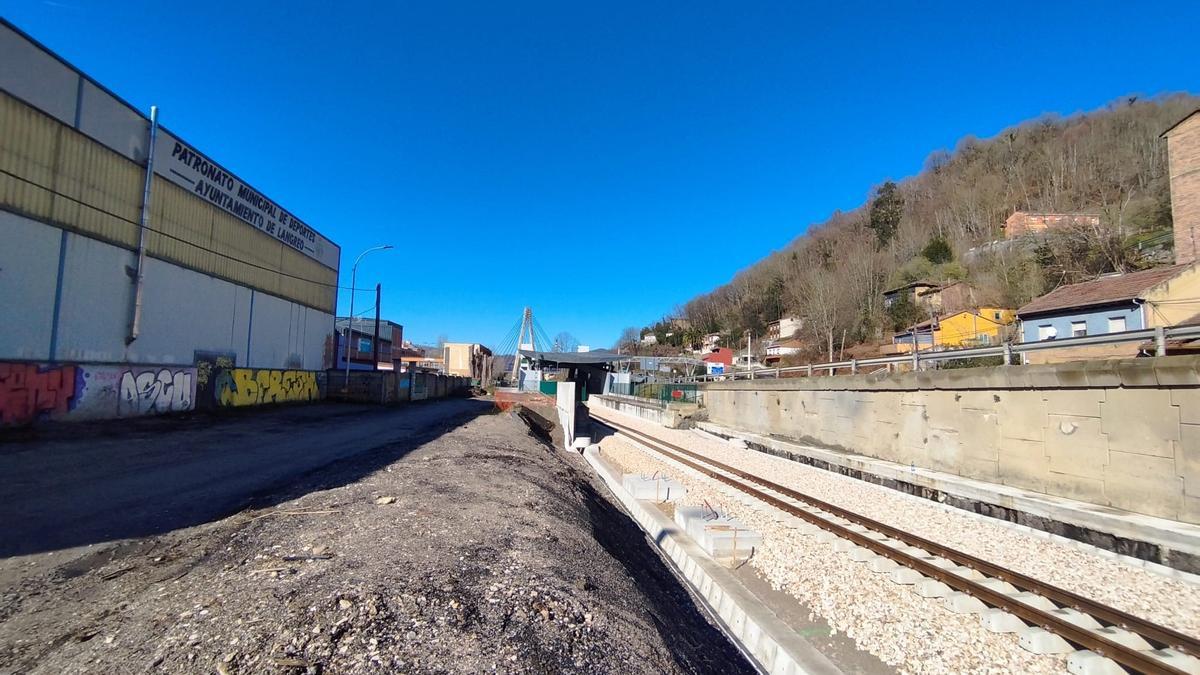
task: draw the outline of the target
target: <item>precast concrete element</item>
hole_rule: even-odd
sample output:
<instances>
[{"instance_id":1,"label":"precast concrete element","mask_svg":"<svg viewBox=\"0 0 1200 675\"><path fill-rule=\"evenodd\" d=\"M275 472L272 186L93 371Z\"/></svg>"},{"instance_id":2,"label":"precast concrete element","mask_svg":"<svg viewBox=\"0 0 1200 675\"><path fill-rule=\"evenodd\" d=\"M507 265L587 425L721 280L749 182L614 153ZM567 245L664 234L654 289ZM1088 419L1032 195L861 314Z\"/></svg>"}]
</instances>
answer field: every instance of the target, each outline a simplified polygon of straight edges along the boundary
<instances>
[{"instance_id":1,"label":"precast concrete element","mask_svg":"<svg viewBox=\"0 0 1200 675\"><path fill-rule=\"evenodd\" d=\"M986 518L993 522L1003 522L1018 530L1100 553L1107 551L1119 556L1127 563L1154 569L1169 576L1200 572L1200 526L1139 513L1125 512L1069 498L1037 493L1011 486L848 452L832 450L797 441L790 441L707 422L699 422L697 432L710 437L744 439L752 449L924 498L972 518Z\"/></svg>"},{"instance_id":2,"label":"precast concrete element","mask_svg":"<svg viewBox=\"0 0 1200 675\"><path fill-rule=\"evenodd\" d=\"M669 428L677 428L685 418L699 410L698 404L669 402L633 396L610 394L589 396L588 407L597 406L610 409L647 420Z\"/></svg>"},{"instance_id":3,"label":"precast concrete element","mask_svg":"<svg viewBox=\"0 0 1200 675\"><path fill-rule=\"evenodd\" d=\"M722 628L764 672L770 675L834 675L842 672L803 637L786 624L738 581L726 567L712 558L676 524L656 509L634 498L621 486L621 476L601 458L597 446L591 446L584 451L583 456L647 535L671 562L683 579L697 594Z\"/></svg>"},{"instance_id":4,"label":"precast concrete element","mask_svg":"<svg viewBox=\"0 0 1200 675\"><path fill-rule=\"evenodd\" d=\"M636 474L625 474L622 483L623 487L636 499L657 502L667 502L676 501L686 495L687 490L680 482L664 477L648 477Z\"/></svg>"},{"instance_id":5,"label":"precast concrete element","mask_svg":"<svg viewBox=\"0 0 1200 675\"><path fill-rule=\"evenodd\" d=\"M762 544L761 534L749 529L735 518L701 507L680 507L675 509L674 521L710 555L719 559L743 560L750 557L755 549Z\"/></svg>"},{"instance_id":6,"label":"precast concrete element","mask_svg":"<svg viewBox=\"0 0 1200 675\"><path fill-rule=\"evenodd\" d=\"M929 470L1031 492L1200 525L1200 356L1168 357L865 375L714 382L703 385L706 410L711 423L764 436L798 439L919 470Z\"/></svg>"},{"instance_id":7,"label":"precast concrete element","mask_svg":"<svg viewBox=\"0 0 1200 675\"><path fill-rule=\"evenodd\" d=\"M1114 661L1087 649L1069 654L1067 660L1068 672L1077 675L1125 675L1127 671Z\"/></svg>"}]
</instances>

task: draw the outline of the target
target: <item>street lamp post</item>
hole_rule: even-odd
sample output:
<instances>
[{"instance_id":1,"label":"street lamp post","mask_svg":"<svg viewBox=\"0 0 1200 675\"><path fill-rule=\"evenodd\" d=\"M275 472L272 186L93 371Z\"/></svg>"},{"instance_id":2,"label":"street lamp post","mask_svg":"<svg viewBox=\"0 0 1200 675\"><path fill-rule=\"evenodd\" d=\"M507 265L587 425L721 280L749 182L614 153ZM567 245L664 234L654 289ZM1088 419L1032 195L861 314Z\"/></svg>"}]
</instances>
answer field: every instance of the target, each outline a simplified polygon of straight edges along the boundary
<instances>
[{"instance_id":1,"label":"street lamp post","mask_svg":"<svg viewBox=\"0 0 1200 675\"><path fill-rule=\"evenodd\" d=\"M344 390L348 390L349 382L350 360L350 344L352 337L352 331L354 315L354 295L356 288L356 273L357 267L362 258L367 254L374 251L392 249L393 245L381 245L363 251L356 259L352 267L352 274L350 304L346 334Z\"/></svg>"}]
</instances>

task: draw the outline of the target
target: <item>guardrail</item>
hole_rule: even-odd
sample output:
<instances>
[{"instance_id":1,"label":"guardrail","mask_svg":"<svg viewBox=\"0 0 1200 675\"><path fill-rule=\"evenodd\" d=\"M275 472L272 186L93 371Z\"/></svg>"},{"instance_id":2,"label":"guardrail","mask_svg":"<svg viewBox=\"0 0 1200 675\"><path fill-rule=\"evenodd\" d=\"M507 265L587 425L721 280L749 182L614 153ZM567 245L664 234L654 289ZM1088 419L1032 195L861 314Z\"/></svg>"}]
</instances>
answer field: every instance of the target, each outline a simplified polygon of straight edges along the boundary
<instances>
[{"instance_id":1,"label":"guardrail","mask_svg":"<svg viewBox=\"0 0 1200 675\"><path fill-rule=\"evenodd\" d=\"M879 357L859 360L855 359L797 366L731 371L723 374L698 376L681 380L685 382L699 382L720 380L774 378L790 373L803 373L810 376L826 371L849 369L851 373L859 373L862 369L882 366L911 365L915 371L923 363L1003 356L1004 365L1014 364L1014 357L1032 352L1098 345L1114 345L1154 341L1155 356L1165 355L1168 340L1200 337L1200 325L1188 325L1136 330L1113 333L1013 344L1009 343L994 346L940 351L915 351L901 356Z\"/></svg>"}]
</instances>

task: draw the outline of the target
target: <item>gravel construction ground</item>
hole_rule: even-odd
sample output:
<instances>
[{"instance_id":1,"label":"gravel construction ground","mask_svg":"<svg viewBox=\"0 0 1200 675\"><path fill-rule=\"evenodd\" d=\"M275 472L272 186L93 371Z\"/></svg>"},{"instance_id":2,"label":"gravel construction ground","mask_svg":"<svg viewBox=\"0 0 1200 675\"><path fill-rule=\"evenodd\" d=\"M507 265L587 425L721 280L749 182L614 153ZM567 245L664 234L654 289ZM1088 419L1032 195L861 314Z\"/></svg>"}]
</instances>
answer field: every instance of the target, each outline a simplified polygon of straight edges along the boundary
<instances>
[{"instance_id":1,"label":"gravel construction ground","mask_svg":"<svg viewBox=\"0 0 1200 675\"><path fill-rule=\"evenodd\" d=\"M577 456L553 449L515 415L475 413L452 424L414 425L403 435L326 463L256 496L254 505L225 517L142 536L66 550L46 550L7 559L0 591L0 673L310 673L475 672L750 673L750 665L699 610L636 525L599 490ZM300 429L308 443L333 442L342 425L313 424ZM128 443L164 443L164 433L144 433Z\"/></svg>"},{"instance_id":2,"label":"gravel construction ground","mask_svg":"<svg viewBox=\"0 0 1200 675\"><path fill-rule=\"evenodd\" d=\"M922 598L834 552L831 545L817 543L782 527L770 512L733 489L612 435L601 441L603 455L630 473L650 474L659 470L684 483L689 491L684 502L721 504L750 527L764 533L764 547L750 562L766 580L813 608L835 629L850 634L861 648L906 672L1063 672L1063 659L1029 654L1018 646L1016 636L987 633L974 615L955 615L939 603ZM625 424L856 512L1000 564L1193 635L1200 634L1200 585L1127 564L1100 552L1068 546L875 485L747 449L698 432L669 429L629 416L593 407L593 413Z\"/></svg>"}]
</instances>

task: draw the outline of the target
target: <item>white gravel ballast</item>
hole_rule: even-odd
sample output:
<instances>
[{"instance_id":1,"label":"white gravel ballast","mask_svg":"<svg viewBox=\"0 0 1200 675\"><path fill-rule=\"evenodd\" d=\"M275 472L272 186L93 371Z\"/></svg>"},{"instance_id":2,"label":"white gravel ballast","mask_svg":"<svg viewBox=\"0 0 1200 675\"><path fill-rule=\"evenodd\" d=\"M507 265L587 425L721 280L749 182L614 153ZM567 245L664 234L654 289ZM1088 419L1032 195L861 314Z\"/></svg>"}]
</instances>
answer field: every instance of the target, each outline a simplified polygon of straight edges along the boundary
<instances>
[{"instance_id":1,"label":"white gravel ballast","mask_svg":"<svg viewBox=\"0 0 1200 675\"><path fill-rule=\"evenodd\" d=\"M1063 672L1067 666L1065 657L1036 656L1020 648L1016 634L995 634L984 629L977 615L953 613L942 603L921 598L905 586L886 582L887 578L835 551L833 543L802 535L780 513L719 482L616 436L604 438L600 449L627 472L651 474L657 470L686 485L688 492L682 504L718 504L764 536L762 546L750 562L767 581L815 609L834 629L847 633L863 649L907 672ZM886 488L730 444L710 435L664 428L617 412L592 410L595 416L604 417L857 513L1039 579L1188 634L1200 633L1200 586L1186 578L1168 578L1149 569L1133 566L1093 547L1068 545Z\"/></svg>"}]
</instances>

